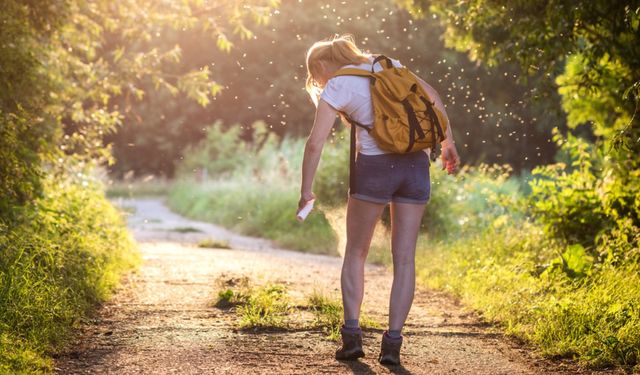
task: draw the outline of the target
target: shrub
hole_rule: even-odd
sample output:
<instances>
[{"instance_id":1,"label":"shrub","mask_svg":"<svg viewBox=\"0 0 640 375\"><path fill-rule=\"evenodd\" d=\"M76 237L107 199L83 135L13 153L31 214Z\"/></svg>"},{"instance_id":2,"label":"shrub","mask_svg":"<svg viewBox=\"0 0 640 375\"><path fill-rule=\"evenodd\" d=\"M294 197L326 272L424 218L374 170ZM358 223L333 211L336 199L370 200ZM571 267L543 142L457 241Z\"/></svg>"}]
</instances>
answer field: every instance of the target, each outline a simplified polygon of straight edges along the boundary
<instances>
[{"instance_id":1,"label":"shrub","mask_svg":"<svg viewBox=\"0 0 640 375\"><path fill-rule=\"evenodd\" d=\"M138 258L134 250L134 243L125 228L124 221L120 214L105 198L100 188L92 183L85 186L74 182L57 182L47 179L44 186L44 197L36 201L36 209L25 213L27 219L18 224L0 224L0 307L0 339L6 345L0 345L0 369L7 368L13 372L43 370L49 367L45 354L61 348L72 327L100 301L105 300L118 282L123 271L137 265Z\"/></svg>"}]
</instances>

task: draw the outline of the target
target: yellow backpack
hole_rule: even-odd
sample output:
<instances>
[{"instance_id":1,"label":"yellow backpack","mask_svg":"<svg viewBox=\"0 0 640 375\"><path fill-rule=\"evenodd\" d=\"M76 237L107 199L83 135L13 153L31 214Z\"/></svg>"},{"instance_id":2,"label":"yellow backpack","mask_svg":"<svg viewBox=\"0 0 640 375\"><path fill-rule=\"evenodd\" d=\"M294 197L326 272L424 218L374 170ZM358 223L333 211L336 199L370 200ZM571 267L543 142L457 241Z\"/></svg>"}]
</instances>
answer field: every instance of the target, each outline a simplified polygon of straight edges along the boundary
<instances>
[{"instance_id":1,"label":"yellow backpack","mask_svg":"<svg viewBox=\"0 0 640 375\"><path fill-rule=\"evenodd\" d=\"M347 121L352 124L352 161L355 160L355 126L359 126L367 130L381 149L394 153L408 153L428 148L431 148L431 159L435 161L437 144L446 138L447 121L443 113L434 107L434 103L413 74L405 67L399 68L394 66L391 60L385 56L380 55L375 58L371 71L354 68L345 68L338 70L334 76L343 76L348 75L366 77L370 78L370 84L374 118L373 128L367 127L354 121L345 115ZM373 66L382 61L386 64L381 64L383 70L374 73Z\"/></svg>"}]
</instances>

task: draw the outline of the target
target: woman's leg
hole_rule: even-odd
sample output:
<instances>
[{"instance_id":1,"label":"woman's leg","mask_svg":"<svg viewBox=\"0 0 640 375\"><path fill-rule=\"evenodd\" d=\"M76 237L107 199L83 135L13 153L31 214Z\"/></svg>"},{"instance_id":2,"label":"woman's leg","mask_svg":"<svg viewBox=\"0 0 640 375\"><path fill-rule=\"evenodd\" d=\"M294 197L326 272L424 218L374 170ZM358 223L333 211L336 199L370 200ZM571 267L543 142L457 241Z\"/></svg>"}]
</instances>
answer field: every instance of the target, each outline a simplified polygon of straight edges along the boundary
<instances>
[{"instance_id":1,"label":"woman's leg","mask_svg":"<svg viewBox=\"0 0 640 375\"><path fill-rule=\"evenodd\" d=\"M424 204L391 203L392 243L393 265L394 275L390 300L389 325L389 331L401 331L407 317L413 301L415 286L415 255L417 239L425 206Z\"/></svg>"},{"instance_id":2,"label":"woman's leg","mask_svg":"<svg viewBox=\"0 0 640 375\"><path fill-rule=\"evenodd\" d=\"M346 223L347 227L347 240L341 275L341 285L344 310L344 317L345 321L359 319L360 312L364 291L364 266L375 227L385 206L384 204L373 203L349 197L347 211Z\"/></svg>"}]
</instances>

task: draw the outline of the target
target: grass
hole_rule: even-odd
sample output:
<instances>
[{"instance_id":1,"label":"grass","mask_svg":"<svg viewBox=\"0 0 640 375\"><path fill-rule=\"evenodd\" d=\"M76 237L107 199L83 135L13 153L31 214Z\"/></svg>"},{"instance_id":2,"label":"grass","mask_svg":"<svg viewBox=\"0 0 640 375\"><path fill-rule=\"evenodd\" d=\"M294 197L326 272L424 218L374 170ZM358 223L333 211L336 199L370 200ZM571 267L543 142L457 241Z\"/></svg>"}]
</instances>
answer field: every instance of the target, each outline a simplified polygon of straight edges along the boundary
<instances>
[{"instance_id":1,"label":"grass","mask_svg":"<svg viewBox=\"0 0 640 375\"><path fill-rule=\"evenodd\" d=\"M328 297L326 294L315 291L308 297L308 303L309 307L313 312L315 317L314 326L323 330L327 335L330 340L336 341L340 339L340 329L343 322L343 308L340 299ZM363 313L360 319L360 324L363 329L380 329L382 326Z\"/></svg>"},{"instance_id":2,"label":"grass","mask_svg":"<svg viewBox=\"0 0 640 375\"><path fill-rule=\"evenodd\" d=\"M247 277L235 282L233 286L225 285L218 293L212 306L222 309L233 309L238 317L239 327L246 329L287 329L301 325L308 329L320 329L326 334L328 339L336 341L340 339L340 329L343 319L343 308L339 299L329 297L324 293L316 291L310 294L304 302L296 303L288 296L287 287L281 284L269 284L257 287L250 286ZM367 329L380 329L381 325L373 320L364 313L360 319L362 328ZM312 321L303 322L303 311L312 311L313 317Z\"/></svg>"},{"instance_id":3,"label":"grass","mask_svg":"<svg viewBox=\"0 0 640 375\"><path fill-rule=\"evenodd\" d=\"M175 211L189 217L222 225L246 235L259 236L273 240L281 246L302 251L330 254L336 254L337 238L327 220L317 209L302 223L296 222L295 213L298 197L295 187L278 184L259 184L254 181L211 181L207 183L198 184L188 180L183 180L175 183L170 193L168 201L170 207Z\"/></svg>"},{"instance_id":4,"label":"grass","mask_svg":"<svg viewBox=\"0 0 640 375\"><path fill-rule=\"evenodd\" d=\"M229 245L228 241L212 239L206 239L199 242L198 242L197 246L201 248L206 248L225 249L231 249L230 245Z\"/></svg>"},{"instance_id":5,"label":"grass","mask_svg":"<svg viewBox=\"0 0 640 375\"><path fill-rule=\"evenodd\" d=\"M482 312L484 318L501 326L508 333L535 343L544 355L551 357L575 358L585 365L597 367L615 365L629 368L636 365L640 356L640 276L638 265L618 267L603 264L581 276L560 267L561 246L546 238L542 231L533 224L520 223L517 227L502 227L490 230L478 236L449 243L428 244L424 242L420 246L418 259L419 278L422 283L434 288L447 290L461 297L464 303ZM563 254L566 259L571 259L567 252Z\"/></svg>"},{"instance_id":6,"label":"grass","mask_svg":"<svg viewBox=\"0 0 640 375\"><path fill-rule=\"evenodd\" d=\"M240 328L286 329L289 325L287 318L294 308L288 295L286 287L280 284L270 284L258 287L250 287L246 279L234 288L227 288L220 291L213 306L224 309L229 308L234 308L238 316Z\"/></svg>"},{"instance_id":7,"label":"grass","mask_svg":"<svg viewBox=\"0 0 640 375\"><path fill-rule=\"evenodd\" d=\"M252 328L258 327L265 328L282 328L287 326L286 318L292 309L292 306L285 285L268 285L251 290L246 297L246 301L238 307L238 311L240 318L240 327L245 328L249 327Z\"/></svg>"},{"instance_id":8,"label":"grass","mask_svg":"<svg viewBox=\"0 0 640 375\"><path fill-rule=\"evenodd\" d=\"M138 179L133 179L129 178L121 180L112 180L107 183L106 195L110 198L122 198L145 197L166 196L171 188L171 181L161 178L157 178L151 175L144 178Z\"/></svg>"},{"instance_id":9,"label":"grass","mask_svg":"<svg viewBox=\"0 0 640 375\"><path fill-rule=\"evenodd\" d=\"M63 349L73 327L85 316L91 312L97 303L106 300L118 283L123 272L136 266L139 260L134 243L127 231L121 214L107 201L99 187L91 185L84 186L66 181L54 183L50 180L47 184L45 197L36 202L37 209L26 213L27 217L22 223L0 224L0 355L0 373L52 373L52 363L49 355Z\"/></svg>"},{"instance_id":10,"label":"grass","mask_svg":"<svg viewBox=\"0 0 640 375\"><path fill-rule=\"evenodd\" d=\"M192 227L176 227L169 230L171 231L181 233L199 233L203 232L199 229Z\"/></svg>"}]
</instances>

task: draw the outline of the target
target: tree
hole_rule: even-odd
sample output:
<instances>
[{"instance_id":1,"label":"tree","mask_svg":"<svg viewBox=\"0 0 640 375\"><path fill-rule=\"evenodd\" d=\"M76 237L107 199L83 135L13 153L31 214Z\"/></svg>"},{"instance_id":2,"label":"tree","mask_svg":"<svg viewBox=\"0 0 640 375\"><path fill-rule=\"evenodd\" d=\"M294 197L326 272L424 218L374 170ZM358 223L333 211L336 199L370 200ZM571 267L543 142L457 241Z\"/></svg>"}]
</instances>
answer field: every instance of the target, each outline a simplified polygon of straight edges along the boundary
<instances>
[{"instance_id":1,"label":"tree","mask_svg":"<svg viewBox=\"0 0 640 375\"><path fill-rule=\"evenodd\" d=\"M205 2L194 0L163 2L148 0L126 0L115 2L100 0L68 0L22 1L7 0L0 14L0 67L2 74L0 81L0 136L0 171L2 178L0 197L0 212L3 218L12 216L16 209L27 204L40 194L40 181L45 173L79 177L96 163L111 159L109 148L102 145L102 136L114 131L121 124L124 113L149 90L163 90L174 95L183 95L205 106L219 92L220 86L214 81L209 66L200 66L184 71L177 68L182 55L182 47L179 43L159 48L155 42L171 30L190 30L206 35L217 48L227 51L233 46L232 37L249 38L252 34L247 25L266 23L272 8L278 5L278 0L222 1Z\"/></svg>"},{"instance_id":2,"label":"tree","mask_svg":"<svg viewBox=\"0 0 640 375\"><path fill-rule=\"evenodd\" d=\"M588 126L596 137L596 145L601 152L584 153L588 146L570 137L558 139L572 164L541 169L541 174L553 182L540 184L535 197L541 201L557 196L570 196L570 199L556 199L550 204L542 204L535 210L539 219L552 224L561 220L593 225L586 241L583 234L580 242L596 242L613 234L637 246L637 233L640 226L640 122L640 2L595 0L501 1L408 0L400 2L417 16L425 16L429 12L439 17L444 27L447 44L468 53L471 58L493 66L516 61L525 77L536 76L544 78L541 91L559 91L569 127L574 130L583 125ZM592 186L578 186L584 181L592 181Z\"/></svg>"},{"instance_id":3,"label":"tree","mask_svg":"<svg viewBox=\"0 0 640 375\"><path fill-rule=\"evenodd\" d=\"M463 54L445 48L441 39L442 28L435 19L413 20L409 13L386 0L376 0L365 2L331 0L321 3L286 0L271 14L269 24L254 28L254 37L238 41L230 53L218 50L208 54L202 54L207 38L191 32L172 33L170 38L157 41L164 44L179 43L184 46L183 69L200 65L209 65L224 89L205 109L180 98L172 99L166 92L148 95L132 109L122 128L106 140L114 143L114 154L117 161L111 170L118 176L133 170L137 175L147 173L173 175L173 164L180 159L185 146L197 142L205 136L203 129L220 119L227 126L240 126L245 129L244 138L250 138L249 124L263 119L278 135L307 136L313 120L313 107L303 88L306 73L304 59L307 48L314 42L337 33L352 33L361 47L397 58L428 81L443 95L465 163L512 163L518 170L554 160L555 145L549 142L551 127L565 125L562 116L549 116L562 111L555 100L554 108L535 105L530 98L537 92L530 92L531 87L518 85L513 81L514 66L488 69L471 61ZM531 126L535 122L544 126Z\"/></svg>"},{"instance_id":4,"label":"tree","mask_svg":"<svg viewBox=\"0 0 640 375\"><path fill-rule=\"evenodd\" d=\"M611 142L620 131L630 132L637 127L640 98L640 46L638 34L640 19L640 1L577 1L561 0L539 1L530 0L513 2L497 1L410 0L402 2L417 15L424 16L427 11L439 16L444 27L447 44L461 51L466 51L472 59L481 61L491 66L512 62L518 63L527 77L540 75L547 78L547 83L555 83L563 98L563 105L568 117L570 126L574 128L591 121L595 134ZM584 98L594 106L580 105ZM583 113L589 106L594 110Z\"/></svg>"}]
</instances>

